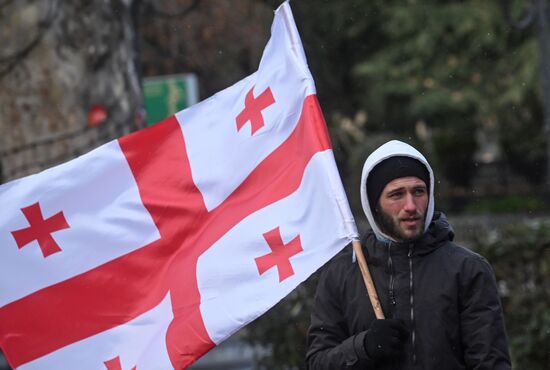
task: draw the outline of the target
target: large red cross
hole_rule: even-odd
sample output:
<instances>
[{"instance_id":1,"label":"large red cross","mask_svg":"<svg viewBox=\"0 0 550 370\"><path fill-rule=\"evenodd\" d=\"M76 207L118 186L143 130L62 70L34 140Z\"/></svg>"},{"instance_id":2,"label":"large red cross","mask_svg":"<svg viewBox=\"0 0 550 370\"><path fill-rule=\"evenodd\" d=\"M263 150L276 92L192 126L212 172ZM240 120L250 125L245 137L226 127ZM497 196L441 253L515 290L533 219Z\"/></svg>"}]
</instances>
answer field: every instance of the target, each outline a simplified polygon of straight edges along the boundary
<instances>
[{"instance_id":1,"label":"large red cross","mask_svg":"<svg viewBox=\"0 0 550 370\"><path fill-rule=\"evenodd\" d=\"M275 100L269 87L264 90L256 99L253 94L254 86L248 92L245 98L245 107L236 118L237 129L239 132L246 122L251 121L251 133L253 136L255 132L264 126L264 119L262 114L262 110L275 103Z\"/></svg>"},{"instance_id":2,"label":"large red cross","mask_svg":"<svg viewBox=\"0 0 550 370\"><path fill-rule=\"evenodd\" d=\"M304 100L301 116L292 134L253 170L241 185L221 204L211 211L207 210L200 192L194 184L185 147L185 125L180 126L174 115L163 122L124 137L118 141L136 181L142 201L160 232L160 239L141 248L79 275L35 292L0 308L0 344L12 366L17 367L68 345L124 324L156 307L169 292L174 316L166 335L167 350L173 365L178 369L185 368L215 345L209 337L200 312L200 295L197 279L197 261L202 254L231 229L249 215L294 193L301 184L305 168L315 154L331 148L324 120L316 98L313 94ZM109 320L98 320L98 313L109 312ZM19 333L3 337L2 333ZM287 161L291 154L294 160Z\"/></svg>"},{"instance_id":3,"label":"large red cross","mask_svg":"<svg viewBox=\"0 0 550 370\"><path fill-rule=\"evenodd\" d=\"M104 364L107 369L108 370L122 370L122 368L119 355L116 357L110 360L104 362ZM135 365L132 369L132 370L136 370L137 368Z\"/></svg>"},{"instance_id":4,"label":"large red cross","mask_svg":"<svg viewBox=\"0 0 550 370\"><path fill-rule=\"evenodd\" d=\"M57 231L70 227L66 220L62 211L46 219L45 220L38 202L26 207L20 209L31 226L11 232L19 248L20 249L36 239L45 259L50 255L61 251L61 249L51 234Z\"/></svg>"},{"instance_id":5,"label":"large red cross","mask_svg":"<svg viewBox=\"0 0 550 370\"><path fill-rule=\"evenodd\" d=\"M254 258L260 275L275 266L277 267L280 282L295 274L293 268L290 262L291 257L303 251L299 234L287 244L283 243L279 227L278 227L263 234L264 237L272 252L260 257Z\"/></svg>"}]
</instances>

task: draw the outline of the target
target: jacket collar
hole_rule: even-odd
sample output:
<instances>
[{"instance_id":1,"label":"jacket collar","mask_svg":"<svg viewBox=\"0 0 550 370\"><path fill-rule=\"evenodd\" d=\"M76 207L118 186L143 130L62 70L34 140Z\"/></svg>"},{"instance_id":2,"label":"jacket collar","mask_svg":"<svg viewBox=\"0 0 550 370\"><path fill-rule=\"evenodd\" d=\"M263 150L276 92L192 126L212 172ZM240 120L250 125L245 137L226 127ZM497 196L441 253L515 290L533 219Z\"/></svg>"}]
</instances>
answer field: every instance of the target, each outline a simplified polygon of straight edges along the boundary
<instances>
[{"instance_id":1,"label":"jacket collar","mask_svg":"<svg viewBox=\"0 0 550 370\"><path fill-rule=\"evenodd\" d=\"M372 230L369 230L363 238L363 245L367 246L368 253L374 257L378 255L386 253L387 247L391 245L392 255L408 254L411 244L415 255L425 255L430 253L442 246L445 242L454 240L454 232L444 213L436 211L430 224L426 231L420 239L410 243L400 243L388 240L381 241L377 238Z\"/></svg>"}]
</instances>

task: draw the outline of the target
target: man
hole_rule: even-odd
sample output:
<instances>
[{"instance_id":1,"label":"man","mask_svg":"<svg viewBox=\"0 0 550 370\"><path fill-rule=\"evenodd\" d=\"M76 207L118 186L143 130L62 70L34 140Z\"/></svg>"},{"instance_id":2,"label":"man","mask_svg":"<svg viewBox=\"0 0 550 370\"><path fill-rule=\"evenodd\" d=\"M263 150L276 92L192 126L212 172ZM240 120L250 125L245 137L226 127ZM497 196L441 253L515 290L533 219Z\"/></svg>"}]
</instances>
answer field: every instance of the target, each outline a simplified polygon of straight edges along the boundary
<instances>
[{"instance_id":1,"label":"man","mask_svg":"<svg viewBox=\"0 0 550 370\"><path fill-rule=\"evenodd\" d=\"M323 271L318 285L308 338L307 365L310 370L371 369L412 369L435 370L475 369L500 370L511 369L502 310L492 269L483 257L452 242L454 234L444 215L434 211L434 175L425 157L410 145L395 140L382 145L367 158L363 169L361 191L363 209L372 229L364 238L362 246L386 319L377 320L365 288L359 267L351 253L340 254Z\"/></svg>"}]
</instances>

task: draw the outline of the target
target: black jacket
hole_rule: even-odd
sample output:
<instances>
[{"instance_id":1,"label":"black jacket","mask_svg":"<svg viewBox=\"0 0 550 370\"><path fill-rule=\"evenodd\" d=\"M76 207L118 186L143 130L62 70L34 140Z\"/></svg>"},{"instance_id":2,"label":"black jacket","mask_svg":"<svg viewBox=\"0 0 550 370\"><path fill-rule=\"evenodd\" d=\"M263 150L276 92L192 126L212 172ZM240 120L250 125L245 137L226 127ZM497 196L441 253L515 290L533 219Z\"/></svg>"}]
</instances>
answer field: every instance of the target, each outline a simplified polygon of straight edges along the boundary
<instances>
[{"instance_id":1,"label":"black jacket","mask_svg":"<svg viewBox=\"0 0 550 370\"><path fill-rule=\"evenodd\" d=\"M377 240L371 231L363 240L363 249L386 317L403 319L407 324L411 333L405 345L404 356L381 363L375 363L367 357L363 344L365 333L375 316L366 291L358 264L353 261L351 251L337 256L323 271L318 285L308 338L307 365L310 370L371 369L412 369L435 370L473 369L500 370L511 369L502 311L493 272L487 261L483 257L452 242L453 232L444 215L436 214L430 227L421 240L410 244L383 244Z\"/></svg>"}]
</instances>

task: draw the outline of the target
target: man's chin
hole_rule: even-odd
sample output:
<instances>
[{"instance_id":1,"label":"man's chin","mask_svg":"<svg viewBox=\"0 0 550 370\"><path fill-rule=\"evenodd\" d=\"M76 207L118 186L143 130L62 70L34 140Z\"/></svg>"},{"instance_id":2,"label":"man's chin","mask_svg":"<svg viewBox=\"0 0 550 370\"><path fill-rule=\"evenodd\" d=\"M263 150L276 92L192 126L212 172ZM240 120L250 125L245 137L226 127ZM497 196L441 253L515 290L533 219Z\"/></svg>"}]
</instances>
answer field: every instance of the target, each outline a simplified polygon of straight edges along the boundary
<instances>
[{"instance_id":1,"label":"man's chin","mask_svg":"<svg viewBox=\"0 0 550 370\"><path fill-rule=\"evenodd\" d=\"M394 220L383 212L379 212L378 216L376 221L380 229L383 233L387 235L394 240L401 243L413 242L419 239L423 235L424 229L424 222L421 221L417 224L407 226L398 220Z\"/></svg>"},{"instance_id":2,"label":"man's chin","mask_svg":"<svg viewBox=\"0 0 550 370\"><path fill-rule=\"evenodd\" d=\"M423 228L418 227L412 230L407 230L403 231L403 229L400 233L400 238L402 242L412 242L417 240L422 236L423 232Z\"/></svg>"}]
</instances>

